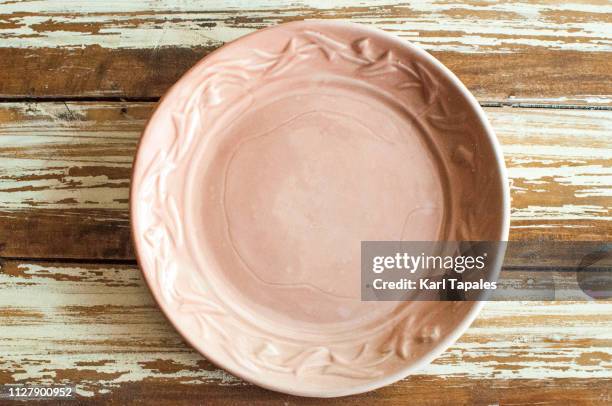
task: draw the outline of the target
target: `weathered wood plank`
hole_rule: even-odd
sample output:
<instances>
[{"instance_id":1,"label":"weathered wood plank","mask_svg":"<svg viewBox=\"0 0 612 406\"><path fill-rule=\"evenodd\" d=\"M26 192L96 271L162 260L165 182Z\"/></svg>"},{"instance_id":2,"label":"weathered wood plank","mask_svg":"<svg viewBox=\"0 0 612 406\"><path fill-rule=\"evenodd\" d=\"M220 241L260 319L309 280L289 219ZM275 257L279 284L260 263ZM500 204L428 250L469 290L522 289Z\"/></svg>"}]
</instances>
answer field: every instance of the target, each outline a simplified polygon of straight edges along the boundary
<instances>
[{"instance_id":1,"label":"weathered wood plank","mask_svg":"<svg viewBox=\"0 0 612 406\"><path fill-rule=\"evenodd\" d=\"M0 231L1 255L10 257L134 259L129 236L128 195L131 164L139 136L153 107L152 103L108 103L7 103L0 105ZM604 240L612 235L612 145L609 140L612 129L612 111L488 108L487 112L503 146L512 186L512 220L511 239L544 238L584 240Z\"/></svg>"},{"instance_id":2,"label":"weathered wood plank","mask_svg":"<svg viewBox=\"0 0 612 406\"><path fill-rule=\"evenodd\" d=\"M612 104L612 40L612 6L607 2L593 0L561 5L547 2L486 3L450 0L431 2L394 0L372 1L366 4L343 0L326 1L302 0L289 3L278 0L249 2L224 0L202 2L190 0L180 2L136 0L128 3L118 0L101 2L92 0L63 4L52 0L34 1L0 2L0 97L158 97L190 66L207 53L224 43L257 29L299 19L330 19L374 25L423 46L453 70L481 100Z\"/></svg>"},{"instance_id":3,"label":"weathered wood plank","mask_svg":"<svg viewBox=\"0 0 612 406\"><path fill-rule=\"evenodd\" d=\"M525 379L497 380L454 378L441 378L415 375L399 383L362 395L332 399L323 399L301 398L276 393L252 386L205 386L201 384L177 384L173 382L151 380L144 383L124 383L110 393L88 400L88 404L106 404L110 403L135 404L190 405L197 403L229 405L241 404L252 405L347 405L417 405L431 406L438 405L531 405L535 404L556 406L560 404L583 405L599 405L609 403L611 379L592 380L586 379Z\"/></svg>"},{"instance_id":4,"label":"weathered wood plank","mask_svg":"<svg viewBox=\"0 0 612 406\"><path fill-rule=\"evenodd\" d=\"M0 200L0 252L5 256L53 256L109 258L133 258L127 209L131 163L138 139L151 105L132 106L124 111L121 104L89 105L85 110L75 105L43 103L0 107Z\"/></svg>"},{"instance_id":5,"label":"weathered wood plank","mask_svg":"<svg viewBox=\"0 0 612 406\"><path fill-rule=\"evenodd\" d=\"M511 239L546 238L569 240L609 240L612 235L612 157L612 115L607 112L584 112L576 110L508 109L487 109L488 116L501 142L511 183L512 212Z\"/></svg>"},{"instance_id":6,"label":"weathered wood plank","mask_svg":"<svg viewBox=\"0 0 612 406\"><path fill-rule=\"evenodd\" d=\"M275 395L247 384L212 365L185 344L159 311L143 282L136 266L4 261L0 273L0 384L25 382L43 384L76 383L81 396L100 399L133 396L135 400L151 399L165 388L173 392L172 398L222 400L222 395L234 400L247 398L261 401L282 399L297 402L297 398ZM413 376L385 389L354 399L361 400L405 399L406 394L417 393L425 399L444 403L455 396L466 401L540 400L546 403L583 396L590 400L600 400L609 395L612 366L612 301L599 302L489 302L473 325L461 339L432 364ZM533 388L536 382L542 386L542 393L527 391L521 394L511 393L509 388L517 385ZM184 395L173 390L184 387ZM480 390L474 390L479 385L488 385Z\"/></svg>"}]
</instances>

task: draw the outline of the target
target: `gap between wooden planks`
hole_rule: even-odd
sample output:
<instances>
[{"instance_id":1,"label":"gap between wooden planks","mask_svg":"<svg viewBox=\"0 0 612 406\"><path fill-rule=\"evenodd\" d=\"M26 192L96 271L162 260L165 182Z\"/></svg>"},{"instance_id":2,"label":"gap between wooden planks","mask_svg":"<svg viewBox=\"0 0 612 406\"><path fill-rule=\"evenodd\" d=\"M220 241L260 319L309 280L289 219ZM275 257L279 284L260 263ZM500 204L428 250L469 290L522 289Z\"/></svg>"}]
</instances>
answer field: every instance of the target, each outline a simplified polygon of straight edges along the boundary
<instances>
[{"instance_id":1,"label":"gap between wooden planks","mask_svg":"<svg viewBox=\"0 0 612 406\"><path fill-rule=\"evenodd\" d=\"M153 108L153 103L125 102L55 102L51 103L1 103L0 111L0 255L7 257L118 260L134 260L134 255L130 238L128 207L128 192L132 161L140 134ZM610 187L612 176L612 146L609 141L612 128L612 111L602 111L507 108L486 108L487 113L502 144L511 183L512 205L511 239L548 238L571 240L606 240L612 236L612 191Z\"/></svg>"},{"instance_id":2,"label":"gap between wooden planks","mask_svg":"<svg viewBox=\"0 0 612 406\"><path fill-rule=\"evenodd\" d=\"M479 99L487 101L612 105L612 83L609 79L612 68L612 5L602 0L589 0L571 3L519 1L512 3L444 0L433 2L394 0L373 1L365 5L346 0L251 1L247 3L227 1L159 1L154 4L146 0L100 2L89 0L66 4L52 0L26 1L0 3L0 98L47 97L158 97L201 57L226 42L258 29L299 19L320 19L361 23L378 27L424 47L456 73Z\"/></svg>"},{"instance_id":3,"label":"gap between wooden planks","mask_svg":"<svg viewBox=\"0 0 612 406\"><path fill-rule=\"evenodd\" d=\"M171 395L180 399L194 399L205 394L211 401L224 390L226 395L239 399L247 395L254 400L284 399L294 401L298 399L258 389L213 366L185 344L159 311L135 266L38 262L40 261L3 261L0 276L0 332L0 383L24 382L42 384L76 383L82 397L110 393L115 400L131 394L137 399L151 399L156 392L180 383L185 392ZM466 401L538 400L545 403L555 399L600 400L609 395L610 371L612 367L612 302L487 302L479 317L457 343L418 374L391 386L356 399L405 399L407 393L420 393L429 401L448 401L457 397ZM516 385L533 389L535 384L542 390L515 394L509 389Z\"/></svg>"}]
</instances>

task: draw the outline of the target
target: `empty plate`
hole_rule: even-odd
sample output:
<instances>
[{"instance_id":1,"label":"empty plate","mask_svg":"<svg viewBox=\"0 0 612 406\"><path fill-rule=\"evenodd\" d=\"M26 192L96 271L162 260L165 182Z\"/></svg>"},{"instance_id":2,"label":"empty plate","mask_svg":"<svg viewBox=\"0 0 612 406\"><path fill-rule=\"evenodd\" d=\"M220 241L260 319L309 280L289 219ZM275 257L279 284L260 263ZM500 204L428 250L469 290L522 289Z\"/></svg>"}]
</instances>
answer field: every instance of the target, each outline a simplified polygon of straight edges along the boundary
<instances>
[{"instance_id":1,"label":"empty plate","mask_svg":"<svg viewBox=\"0 0 612 406\"><path fill-rule=\"evenodd\" d=\"M508 192L503 161L497 141L479 105L456 77L426 52L382 31L352 24L329 22L294 22L255 32L226 45L201 60L174 85L159 104L144 132L135 161L131 195L132 228L140 265L156 300L176 329L206 358L241 378L270 389L303 396L340 396L371 390L390 383L427 364L457 339L478 313L480 302L361 302L360 297L360 242L366 240L507 240L508 231Z\"/></svg>"}]
</instances>

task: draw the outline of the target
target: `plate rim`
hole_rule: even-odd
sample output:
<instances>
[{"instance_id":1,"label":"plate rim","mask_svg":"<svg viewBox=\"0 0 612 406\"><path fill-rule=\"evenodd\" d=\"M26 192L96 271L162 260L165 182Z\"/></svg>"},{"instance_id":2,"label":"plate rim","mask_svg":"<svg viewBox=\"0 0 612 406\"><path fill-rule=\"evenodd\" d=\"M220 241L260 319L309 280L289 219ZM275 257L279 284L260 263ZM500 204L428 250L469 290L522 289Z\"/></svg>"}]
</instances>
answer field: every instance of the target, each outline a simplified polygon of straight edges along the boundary
<instances>
[{"instance_id":1,"label":"plate rim","mask_svg":"<svg viewBox=\"0 0 612 406\"><path fill-rule=\"evenodd\" d=\"M287 22L259 29L228 42L201 58L170 87L159 100L146 123L139 139L132 163L129 202L130 229L136 259L147 286L163 315L190 346L207 360L217 367L245 381L266 389L297 396L327 398L354 395L371 391L394 383L429 364L457 341L474 321L484 305L484 301L475 301L465 316L454 329L418 360L392 374L366 381L362 384L341 389L321 391L312 389L291 388L275 385L266 380L246 375L236 368L226 366L214 355L196 345L183 330L178 320L174 320L162 303L160 296L144 268L141 258L142 245L136 229L135 215L138 198L136 195L138 188L134 179L145 134L159 107L178 86L179 82L212 56L223 51L227 45L239 43L262 32L290 27L309 26L314 23L318 26L335 27L341 29L353 29L383 37L399 48L408 48L418 56L434 66L456 87L476 116L483 128L496 161L496 174L501 185L501 224L498 241L507 241L509 236L510 218L510 188L508 182L508 175L500 143L483 109L474 96L451 70L417 44L400 38L383 30L366 25L351 22L311 19Z\"/></svg>"}]
</instances>

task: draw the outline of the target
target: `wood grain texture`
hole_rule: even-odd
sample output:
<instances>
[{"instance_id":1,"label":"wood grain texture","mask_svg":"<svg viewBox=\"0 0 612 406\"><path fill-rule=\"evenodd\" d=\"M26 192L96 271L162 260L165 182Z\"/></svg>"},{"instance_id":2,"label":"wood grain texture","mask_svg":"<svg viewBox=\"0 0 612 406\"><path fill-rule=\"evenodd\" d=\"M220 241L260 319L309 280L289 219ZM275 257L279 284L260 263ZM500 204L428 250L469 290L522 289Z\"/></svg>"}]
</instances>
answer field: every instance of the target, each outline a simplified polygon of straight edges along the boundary
<instances>
[{"instance_id":1,"label":"wood grain texture","mask_svg":"<svg viewBox=\"0 0 612 406\"><path fill-rule=\"evenodd\" d=\"M175 400L242 401L309 403L313 401L272 393L249 385L212 365L185 344L159 311L135 266L11 261L3 261L0 276L0 354L0 383L76 383L80 396L104 401L105 397L118 402L136 400L144 403L156 399ZM473 325L460 340L435 361L417 374L389 387L352 399L363 403L385 399L395 404L408 400L419 394L430 403L514 402L538 401L548 405L573 400L587 403L609 399L612 362L612 301L604 302L489 302ZM523 393L510 390L515 385L525 388Z\"/></svg>"},{"instance_id":2,"label":"wood grain texture","mask_svg":"<svg viewBox=\"0 0 612 406\"><path fill-rule=\"evenodd\" d=\"M215 367L187 346L162 315L150 295L135 264L127 210L131 165L137 142L156 100L195 62L224 43L254 30L294 20L321 19L356 22L379 27L425 48L455 72L483 104L502 144L511 182L512 206L511 239L611 240L612 229L612 4L606 0L486 2L476 1L375 0L371 1L191 0L87 0L71 2L48 0L0 0L0 179L0 383L77 384L81 404L347 404L603 404L612 404L612 302L489 302L467 333L431 365L398 383L364 395L328 400L298 398L267 391L246 383ZM510 108L505 105L562 107L575 109Z\"/></svg>"},{"instance_id":3,"label":"wood grain texture","mask_svg":"<svg viewBox=\"0 0 612 406\"><path fill-rule=\"evenodd\" d=\"M62 258L134 259L129 230L128 199L131 164L140 134L153 108L153 103L4 103L0 108L0 255L11 257ZM511 181L512 205L511 239L548 238L571 240L606 240L612 236L612 148L609 137L612 130L612 111L498 108L487 108L487 112L502 144Z\"/></svg>"},{"instance_id":4,"label":"wood grain texture","mask_svg":"<svg viewBox=\"0 0 612 406\"><path fill-rule=\"evenodd\" d=\"M585 379L515 379L509 380L449 378L439 378L416 375L399 383L366 394L333 399L298 398L269 391L249 385L238 386L191 384L178 384L171 381L149 380L145 382L135 382L123 383L110 392L91 398L81 398L82 403L94 405L116 404L173 405L192 405L196 404L215 405L347 405L422 405L426 406L445 405L552 405L604 405L610 403L610 387L612 381L608 379L593 380ZM66 405L75 404L66 401Z\"/></svg>"},{"instance_id":5,"label":"wood grain texture","mask_svg":"<svg viewBox=\"0 0 612 406\"><path fill-rule=\"evenodd\" d=\"M504 2L476 2L447 0L436 2L389 0L362 3L345 0L253 1L152 1L140 0L126 2L118 0L104 1L59 2L51 0L0 2L0 97L133 97L138 98L159 97L187 69L207 53L228 41L261 28L299 19L320 19L357 22L381 28L424 47L456 73L481 100L520 103L580 104L611 105L612 101L612 5L605 1L595 0L566 3L522 1L511 4Z\"/></svg>"},{"instance_id":6,"label":"wood grain texture","mask_svg":"<svg viewBox=\"0 0 612 406\"><path fill-rule=\"evenodd\" d=\"M84 109L64 103L44 104L0 105L0 127L6 131L0 130L0 190L0 252L5 256L55 256L107 258L133 258L128 217L128 193L131 163L138 139L151 106L134 106L127 112L121 104L89 105ZM90 252L84 256L78 253Z\"/></svg>"}]
</instances>

